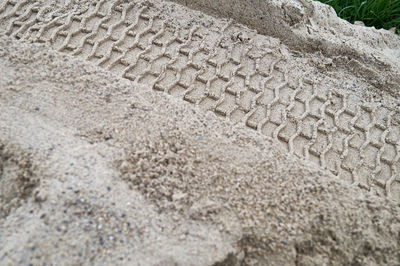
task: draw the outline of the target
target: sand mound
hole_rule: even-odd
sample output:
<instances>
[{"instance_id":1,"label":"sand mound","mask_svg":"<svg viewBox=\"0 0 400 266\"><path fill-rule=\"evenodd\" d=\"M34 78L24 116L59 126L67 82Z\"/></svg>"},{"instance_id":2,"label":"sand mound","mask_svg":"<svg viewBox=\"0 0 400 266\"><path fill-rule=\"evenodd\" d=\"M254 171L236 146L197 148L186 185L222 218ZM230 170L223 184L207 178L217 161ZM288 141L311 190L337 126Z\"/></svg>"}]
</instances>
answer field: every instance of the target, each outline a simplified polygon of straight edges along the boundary
<instances>
[{"instance_id":1,"label":"sand mound","mask_svg":"<svg viewBox=\"0 0 400 266\"><path fill-rule=\"evenodd\" d=\"M212 17L170 2L158 1L7 1L0 3L0 69L0 169L1 213L0 224L0 264L61 263L65 264L202 265L262 265L381 264L394 265L400 263L400 178L400 124L395 63L385 59L385 52L398 50L393 41L399 38L381 30L379 39L387 36L388 48L380 54L387 67L377 63L368 65L381 79L372 81L359 73L371 60L360 53L345 53L342 58L334 57L326 48L302 50L292 42L303 26L301 18L287 38L260 29L270 25L277 27L280 16L272 12L267 24L247 24L252 30L231 20ZM362 40L348 46L349 51L361 46L377 57L377 52ZM286 6L290 17L297 12L293 3ZM306 37L299 41L301 47L314 39ZM222 15L226 12L214 8L210 13ZM360 34L376 34L370 29L362 29ZM249 7L249 15L263 1ZM321 13L311 7L314 20ZM200 9L205 1L192 1ZM236 20L239 13L226 13ZM324 47L336 42L331 38Z\"/></svg>"}]
</instances>

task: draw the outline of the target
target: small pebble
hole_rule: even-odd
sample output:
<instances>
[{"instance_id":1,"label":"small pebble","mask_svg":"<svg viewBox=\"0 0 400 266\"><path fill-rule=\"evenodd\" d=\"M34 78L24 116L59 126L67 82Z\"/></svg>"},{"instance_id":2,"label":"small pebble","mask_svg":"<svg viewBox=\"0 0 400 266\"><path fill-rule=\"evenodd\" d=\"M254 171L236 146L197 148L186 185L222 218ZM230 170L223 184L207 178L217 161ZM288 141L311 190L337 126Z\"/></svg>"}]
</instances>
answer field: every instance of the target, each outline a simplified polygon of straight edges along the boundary
<instances>
[{"instance_id":1,"label":"small pebble","mask_svg":"<svg viewBox=\"0 0 400 266\"><path fill-rule=\"evenodd\" d=\"M104 245L104 241L102 237L100 235L99 240L99 242L102 247Z\"/></svg>"}]
</instances>

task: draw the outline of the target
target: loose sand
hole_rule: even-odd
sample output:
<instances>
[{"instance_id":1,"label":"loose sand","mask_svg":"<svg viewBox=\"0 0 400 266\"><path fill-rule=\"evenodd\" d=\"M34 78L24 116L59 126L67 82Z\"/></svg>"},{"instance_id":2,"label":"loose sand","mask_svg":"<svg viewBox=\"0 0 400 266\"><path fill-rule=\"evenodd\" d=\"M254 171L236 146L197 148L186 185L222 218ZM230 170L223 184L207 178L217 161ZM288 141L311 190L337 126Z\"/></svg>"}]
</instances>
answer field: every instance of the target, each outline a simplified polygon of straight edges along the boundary
<instances>
[{"instance_id":1,"label":"loose sand","mask_svg":"<svg viewBox=\"0 0 400 266\"><path fill-rule=\"evenodd\" d=\"M2 0L0 7L0 265L67 265L294 265L400 265L400 128L398 82L398 61L400 38L389 32L352 26L330 15L329 24L336 33L331 39L328 33L318 35L316 25L310 38L297 38L308 21L315 21L320 11L309 1L285 3L285 12L292 18L300 11L298 22L282 22L282 27L294 27L285 39L281 29L271 33L266 27L279 28L279 2L266 6L260 0L246 12L251 15L258 5L271 11L269 20L260 24L242 18L221 0L219 8L204 8L206 1L192 1L188 4L215 16L207 15L170 2L156 1L17 1ZM340 55L340 35L334 25L359 33L360 41L348 34L344 39L351 42ZM322 40L321 50L316 45L303 49L314 37ZM369 43L364 36L374 36L381 46ZM251 28L227 19L227 15ZM236 1L237 8L244 2Z\"/></svg>"}]
</instances>

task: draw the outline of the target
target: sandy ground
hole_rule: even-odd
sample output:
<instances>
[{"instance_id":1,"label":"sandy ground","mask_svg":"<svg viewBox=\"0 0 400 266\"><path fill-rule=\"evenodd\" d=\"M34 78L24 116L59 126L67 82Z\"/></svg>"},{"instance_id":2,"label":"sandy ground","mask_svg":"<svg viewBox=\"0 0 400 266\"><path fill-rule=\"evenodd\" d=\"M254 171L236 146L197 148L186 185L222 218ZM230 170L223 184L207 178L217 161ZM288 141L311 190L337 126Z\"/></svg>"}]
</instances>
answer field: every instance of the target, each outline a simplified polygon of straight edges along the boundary
<instances>
[{"instance_id":1,"label":"sandy ground","mask_svg":"<svg viewBox=\"0 0 400 266\"><path fill-rule=\"evenodd\" d=\"M0 7L0 93L0 265L7 265L310 265L398 265L400 261L400 188L399 169L400 145L399 104L396 80L397 65L384 57L390 52L398 53L396 43L400 38L385 31L377 39L388 35L387 46L381 55L362 40L348 48L359 46L382 58L386 65L367 65L382 78L373 81L359 74L368 62L360 61L360 54L343 58L333 57L326 52L301 51L274 36L263 35L226 19L216 18L165 1L79 1L1 1Z\"/></svg>"}]
</instances>

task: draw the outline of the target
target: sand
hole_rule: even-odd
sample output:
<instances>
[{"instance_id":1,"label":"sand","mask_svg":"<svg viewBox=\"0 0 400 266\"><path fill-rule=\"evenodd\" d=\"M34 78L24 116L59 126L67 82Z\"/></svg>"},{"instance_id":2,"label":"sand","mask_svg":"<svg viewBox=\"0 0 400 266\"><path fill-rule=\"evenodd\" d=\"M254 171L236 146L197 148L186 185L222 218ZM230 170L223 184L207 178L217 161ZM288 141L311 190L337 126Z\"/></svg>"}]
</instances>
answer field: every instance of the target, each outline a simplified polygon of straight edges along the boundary
<instances>
[{"instance_id":1,"label":"sand","mask_svg":"<svg viewBox=\"0 0 400 266\"><path fill-rule=\"evenodd\" d=\"M0 194L0 265L69 265L396 265L400 263L400 125L397 75L400 38L388 31L363 28L347 24L331 14L328 25L335 33L333 37L314 25L312 37L298 38L308 21L315 21L320 11L307 1L284 3L290 18L300 9L303 14L297 23L281 22L279 2L265 6L261 0L249 6L246 15L262 8L269 8L270 19L258 24L240 17L240 1L231 6L220 0L219 8L204 8L206 1L191 1L188 5L202 11L195 11L170 1L0 1ZM294 29L284 39L280 25ZM350 34L340 37L339 30L358 32L355 37ZM323 44L302 48L313 42L319 38ZM381 46L366 41L372 35ZM337 43L352 41L344 48ZM270 33L266 26L279 30Z\"/></svg>"}]
</instances>

